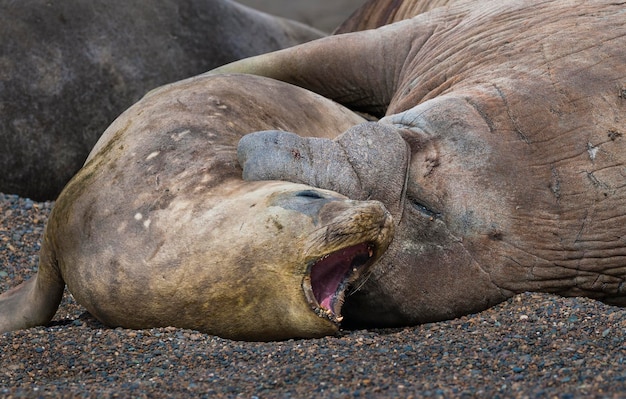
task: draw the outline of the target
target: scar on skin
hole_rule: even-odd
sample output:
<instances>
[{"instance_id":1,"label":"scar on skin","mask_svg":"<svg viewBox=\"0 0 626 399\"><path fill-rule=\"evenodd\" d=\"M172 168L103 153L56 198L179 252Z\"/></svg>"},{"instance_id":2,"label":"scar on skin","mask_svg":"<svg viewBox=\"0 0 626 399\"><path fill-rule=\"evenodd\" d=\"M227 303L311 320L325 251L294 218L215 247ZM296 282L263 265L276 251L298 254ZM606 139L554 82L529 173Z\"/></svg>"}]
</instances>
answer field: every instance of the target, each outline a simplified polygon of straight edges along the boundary
<instances>
[{"instance_id":1,"label":"scar on skin","mask_svg":"<svg viewBox=\"0 0 626 399\"><path fill-rule=\"evenodd\" d=\"M591 160L594 161L596 157L598 151L598 147L594 146L590 143L588 141L587 146L587 150Z\"/></svg>"},{"instance_id":2,"label":"scar on skin","mask_svg":"<svg viewBox=\"0 0 626 399\"><path fill-rule=\"evenodd\" d=\"M146 161L147 161L159 155L160 152L158 151L154 151L156 152L153 152L147 156Z\"/></svg>"},{"instance_id":3,"label":"scar on skin","mask_svg":"<svg viewBox=\"0 0 626 399\"><path fill-rule=\"evenodd\" d=\"M190 133L190 130L185 130L179 133L172 134L171 137L174 141L179 141L185 136Z\"/></svg>"}]
</instances>

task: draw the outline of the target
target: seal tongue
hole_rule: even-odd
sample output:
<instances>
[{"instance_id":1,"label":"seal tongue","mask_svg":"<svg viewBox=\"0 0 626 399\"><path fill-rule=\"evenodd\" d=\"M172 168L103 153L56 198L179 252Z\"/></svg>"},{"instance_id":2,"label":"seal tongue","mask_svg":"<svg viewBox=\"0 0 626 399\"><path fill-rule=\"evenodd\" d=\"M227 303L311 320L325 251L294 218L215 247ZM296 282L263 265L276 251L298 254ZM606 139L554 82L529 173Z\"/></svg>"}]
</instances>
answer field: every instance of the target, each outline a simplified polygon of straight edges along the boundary
<instances>
[{"instance_id":1,"label":"seal tongue","mask_svg":"<svg viewBox=\"0 0 626 399\"><path fill-rule=\"evenodd\" d=\"M311 285L315 298L320 306L334 313L337 313L333 307L336 301L337 296L344 287L344 283L348 277L352 274L353 270L364 264L371 258L372 254L370 246L366 243L362 243L354 246L348 247L327 255L322 258L312 267L310 275L311 279Z\"/></svg>"}]
</instances>

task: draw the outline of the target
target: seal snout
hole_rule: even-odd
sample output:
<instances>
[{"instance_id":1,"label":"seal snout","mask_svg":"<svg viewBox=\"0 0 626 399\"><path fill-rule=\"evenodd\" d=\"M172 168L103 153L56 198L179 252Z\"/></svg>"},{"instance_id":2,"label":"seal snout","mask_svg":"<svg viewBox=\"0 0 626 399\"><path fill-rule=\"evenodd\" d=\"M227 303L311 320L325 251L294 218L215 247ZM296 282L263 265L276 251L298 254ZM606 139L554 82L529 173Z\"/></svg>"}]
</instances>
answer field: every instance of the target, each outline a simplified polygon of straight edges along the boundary
<instances>
[{"instance_id":1,"label":"seal snout","mask_svg":"<svg viewBox=\"0 0 626 399\"><path fill-rule=\"evenodd\" d=\"M386 250L393 236L393 221L389 212L378 201L354 201L346 200L327 204L323 213L329 212L328 208L334 208L338 211L330 221L327 214L321 219L326 219L326 227L315 232L319 235L312 240L321 243L320 249L325 248L326 252L309 262L307 273L303 281L303 288L307 300L317 315L338 324L342 321L341 311L346 291L357 281L363 277Z\"/></svg>"}]
</instances>

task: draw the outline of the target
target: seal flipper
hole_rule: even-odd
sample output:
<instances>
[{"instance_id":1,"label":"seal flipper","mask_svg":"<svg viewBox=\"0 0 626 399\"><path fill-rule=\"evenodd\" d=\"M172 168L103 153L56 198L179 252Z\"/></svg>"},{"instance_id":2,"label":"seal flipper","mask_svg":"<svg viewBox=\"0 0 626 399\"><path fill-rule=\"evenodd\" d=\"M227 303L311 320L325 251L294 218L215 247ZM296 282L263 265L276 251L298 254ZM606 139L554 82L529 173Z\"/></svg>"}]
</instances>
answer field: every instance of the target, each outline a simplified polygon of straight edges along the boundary
<instances>
[{"instance_id":1,"label":"seal flipper","mask_svg":"<svg viewBox=\"0 0 626 399\"><path fill-rule=\"evenodd\" d=\"M243 73L267 77L296 85L312 91L337 102L351 109L382 117L397 90L396 85L399 81L403 68L403 62L390 62L390 60L405 60L414 45L418 47L430 37L432 28L427 24L417 27L406 20L378 29L326 37L301 45L237 61L207 72L207 74L228 73ZM412 36L414 40L405 40Z\"/></svg>"},{"instance_id":2,"label":"seal flipper","mask_svg":"<svg viewBox=\"0 0 626 399\"><path fill-rule=\"evenodd\" d=\"M0 295L0 332L4 332L47 324L55 314L62 297L65 285L64 281L50 253L50 249L44 243L40 255L39 269L36 275L23 283Z\"/></svg>"}]
</instances>

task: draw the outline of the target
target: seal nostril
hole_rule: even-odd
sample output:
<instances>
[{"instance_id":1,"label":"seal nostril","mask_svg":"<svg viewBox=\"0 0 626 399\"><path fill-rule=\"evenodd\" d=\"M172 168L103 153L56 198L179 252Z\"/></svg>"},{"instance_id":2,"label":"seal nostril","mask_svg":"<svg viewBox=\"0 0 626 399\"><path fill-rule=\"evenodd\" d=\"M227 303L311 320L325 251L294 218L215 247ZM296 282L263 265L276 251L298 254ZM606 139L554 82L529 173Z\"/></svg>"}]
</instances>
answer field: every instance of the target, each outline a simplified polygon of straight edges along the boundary
<instances>
[{"instance_id":1,"label":"seal nostril","mask_svg":"<svg viewBox=\"0 0 626 399\"><path fill-rule=\"evenodd\" d=\"M296 198L297 197L301 197L317 199L322 199L325 197L322 194L316 191L312 190L305 190L295 193Z\"/></svg>"}]
</instances>

